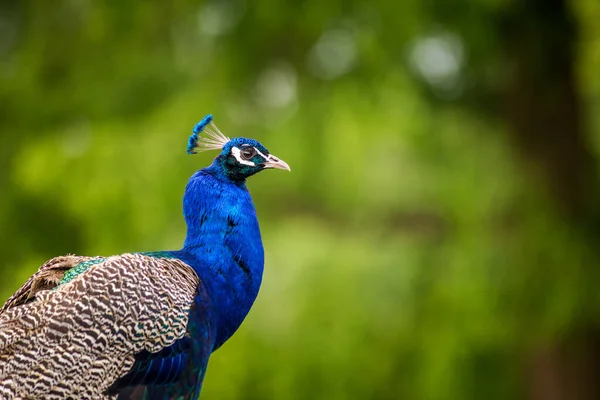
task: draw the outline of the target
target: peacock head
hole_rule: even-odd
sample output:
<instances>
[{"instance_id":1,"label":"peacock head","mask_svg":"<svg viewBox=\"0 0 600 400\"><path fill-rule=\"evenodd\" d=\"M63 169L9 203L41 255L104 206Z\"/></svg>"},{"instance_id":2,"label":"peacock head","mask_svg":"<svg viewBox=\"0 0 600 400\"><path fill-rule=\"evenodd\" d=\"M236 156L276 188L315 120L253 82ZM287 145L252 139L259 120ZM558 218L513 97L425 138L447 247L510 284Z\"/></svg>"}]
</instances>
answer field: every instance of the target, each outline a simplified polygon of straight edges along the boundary
<instances>
[{"instance_id":1,"label":"peacock head","mask_svg":"<svg viewBox=\"0 0 600 400\"><path fill-rule=\"evenodd\" d=\"M232 181L241 181L265 169L281 169L290 171L289 164L272 155L258 140L241 137L231 139L222 134L213 122L213 116L209 114L196 124L189 139L187 149L187 154L195 154L199 151L220 150L220 154L216 157L213 164L219 171Z\"/></svg>"}]
</instances>

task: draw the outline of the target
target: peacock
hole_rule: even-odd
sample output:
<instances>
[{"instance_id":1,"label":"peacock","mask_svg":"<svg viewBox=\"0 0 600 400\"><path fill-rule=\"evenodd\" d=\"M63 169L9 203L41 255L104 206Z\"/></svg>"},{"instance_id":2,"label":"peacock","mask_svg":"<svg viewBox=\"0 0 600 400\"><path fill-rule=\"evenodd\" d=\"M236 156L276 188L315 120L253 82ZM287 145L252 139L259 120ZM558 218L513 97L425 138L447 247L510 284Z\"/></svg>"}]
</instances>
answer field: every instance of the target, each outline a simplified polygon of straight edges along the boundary
<instances>
[{"instance_id":1,"label":"peacock","mask_svg":"<svg viewBox=\"0 0 600 400\"><path fill-rule=\"evenodd\" d=\"M227 138L214 124L212 115L208 115L196 124L188 141L187 153L208 150L220 150L219 154L209 166L194 173L186 185L183 200L183 209L187 230L182 249L173 251L141 252L105 257L61 256L48 261L0 308L0 399L195 399L199 396L210 355L234 334L251 308L260 288L264 264L264 252L255 208L246 184L247 178L265 169L291 170L288 164L273 155L258 141L245 137Z\"/></svg>"}]
</instances>

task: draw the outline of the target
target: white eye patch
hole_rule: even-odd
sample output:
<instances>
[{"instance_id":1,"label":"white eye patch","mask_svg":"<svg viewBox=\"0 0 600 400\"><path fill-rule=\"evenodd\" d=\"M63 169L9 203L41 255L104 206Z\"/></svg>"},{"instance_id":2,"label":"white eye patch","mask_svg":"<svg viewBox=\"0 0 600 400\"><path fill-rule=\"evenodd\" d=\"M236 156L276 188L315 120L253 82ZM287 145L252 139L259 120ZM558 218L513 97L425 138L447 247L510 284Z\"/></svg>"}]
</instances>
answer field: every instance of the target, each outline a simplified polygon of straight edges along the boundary
<instances>
[{"instance_id":1,"label":"white eye patch","mask_svg":"<svg viewBox=\"0 0 600 400\"><path fill-rule=\"evenodd\" d=\"M240 164L251 166L255 166L255 163L251 161L247 160L244 160L241 156L241 151L240 149L236 147L232 147L231 152L236 159Z\"/></svg>"},{"instance_id":2,"label":"white eye patch","mask_svg":"<svg viewBox=\"0 0 600 400\"><path fill-rule=\"evenodd\" d=\"M270 159L268 157L264 155L264 154L254 147L254 148L258 154L264 158L266 162L267 161Z\"/></svg>"}]
</instances>

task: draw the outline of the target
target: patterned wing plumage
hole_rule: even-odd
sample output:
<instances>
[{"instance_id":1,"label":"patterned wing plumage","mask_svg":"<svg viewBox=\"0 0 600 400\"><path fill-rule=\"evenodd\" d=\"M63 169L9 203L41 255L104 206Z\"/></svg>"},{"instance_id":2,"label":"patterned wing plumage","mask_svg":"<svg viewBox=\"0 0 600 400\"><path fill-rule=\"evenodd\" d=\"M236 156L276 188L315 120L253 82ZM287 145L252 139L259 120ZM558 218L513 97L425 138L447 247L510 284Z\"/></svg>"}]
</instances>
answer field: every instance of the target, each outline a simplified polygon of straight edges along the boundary
<instances>
[{"instance_id":1,"label":"patterned wing plumage","mask_svg":"<svg viewBox=\"0 0 600 400\"><path fill-rule=\"evenodd\" d=\"M116 393L108 394L108 389L121 377L125 376L137 362L135 355L159 353L185 338L190 310L195 301L200 282L194 270L182 261L175 259L150 257L140 254L127 254L108 258L91 267L67 283L58 285L65 271L90 258L70 256L54 259L45 264L28 282L7 301L0 314L0 398L71 398L104 399L116 397Z\"/></svg>"},{"instance_id":2,"label":"patterned wing plumage","mask_svg":"<svg viewBox=\"0 0 600 400\"><path fill-rule=\"evenodd\" d=\"M186 186L183 201L183 208L187 231L181 250L93 258L73 256L57 257L44 264L0 309L0 399L92 399L145 400L198 399L210 355L233 335L242 323L258 295L264 268L264 251L255 207L245 183L247 178L263 170L276 168L290 170L288 164L273 155L257 140L241 137L230 139L218 131L210 115L196 125L188 144L188 153L209 149L221 151L211 165L194 173Z\"/></svg>"},{"instance_id":3,"label":"patterned wing plumage","mask_svg":"<svg viewBox=\"0 0 600 400\"><path fill-rule=\"evenodd\" d=\"M0 314L8 309L27 302L34 297L37 292L57 286L63 277L65 272L86 261L93 259L92 257L70 255L53 258L41 266L37 272L33 275L8 299L0 310Z\"/></svg>"}]
</instances>

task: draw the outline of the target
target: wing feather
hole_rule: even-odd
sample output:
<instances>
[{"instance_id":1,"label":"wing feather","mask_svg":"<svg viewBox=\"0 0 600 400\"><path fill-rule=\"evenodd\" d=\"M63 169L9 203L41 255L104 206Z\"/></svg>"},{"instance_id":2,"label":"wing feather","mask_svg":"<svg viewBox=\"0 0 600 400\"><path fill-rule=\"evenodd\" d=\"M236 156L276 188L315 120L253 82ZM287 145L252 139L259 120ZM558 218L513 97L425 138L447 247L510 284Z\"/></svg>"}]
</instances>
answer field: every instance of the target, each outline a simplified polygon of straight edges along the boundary
<instances>
[{"instance_id":1,"label":"wing feather","mask_svg":"<svg viewBox=\"0 0 600 400\"><path fill-rule=\"evenodd\" d=\"M58 286L57 276L87 258L70 256L46 263L7 303L0 311L0 398L22 397L27 398L110 398L105 392L118 378L126 374L135 362L134 355L144 350L156 352L185 336L189 312L200 281L190 266L176 259L158 258L137 254L126 254L121 256L110 257L90 268L69 282Z\"/></svg>"}]
</instances>

